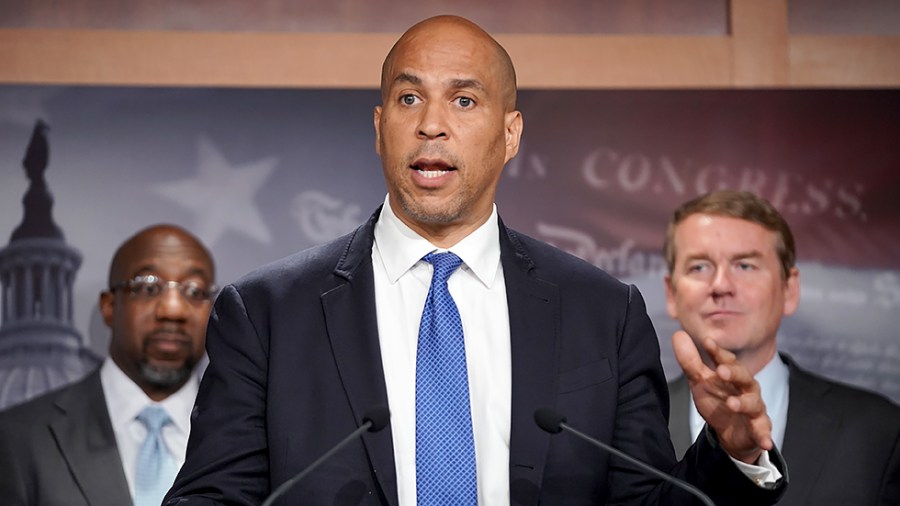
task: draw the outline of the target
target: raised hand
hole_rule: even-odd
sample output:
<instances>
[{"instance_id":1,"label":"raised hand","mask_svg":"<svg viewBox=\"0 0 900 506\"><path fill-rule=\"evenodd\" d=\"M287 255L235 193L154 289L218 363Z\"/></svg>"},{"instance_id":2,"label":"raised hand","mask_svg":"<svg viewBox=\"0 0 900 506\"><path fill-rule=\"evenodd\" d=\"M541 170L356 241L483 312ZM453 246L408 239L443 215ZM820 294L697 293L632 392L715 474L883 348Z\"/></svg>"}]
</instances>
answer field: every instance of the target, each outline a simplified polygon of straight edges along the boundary
<instances>
[{"instance_id":1,"label":"raised hand","mask_svg":"<svg viewBox=\"0 0 900 506\"><path fill-rule=\"evenodd\" d=\"M715 432L722 447L730 456L745 463L754 464L763 451L770 451L774 447L771 436L771 421L767 414L758 383L746 368L737 362L734 354L718 345L711 338L703 341L704 349L717 368L712 369L704 363L693 340L686 332L679 330L673 334L672 339L675 355L689 382L697 410Z\"/></svg>"}]
</instances>

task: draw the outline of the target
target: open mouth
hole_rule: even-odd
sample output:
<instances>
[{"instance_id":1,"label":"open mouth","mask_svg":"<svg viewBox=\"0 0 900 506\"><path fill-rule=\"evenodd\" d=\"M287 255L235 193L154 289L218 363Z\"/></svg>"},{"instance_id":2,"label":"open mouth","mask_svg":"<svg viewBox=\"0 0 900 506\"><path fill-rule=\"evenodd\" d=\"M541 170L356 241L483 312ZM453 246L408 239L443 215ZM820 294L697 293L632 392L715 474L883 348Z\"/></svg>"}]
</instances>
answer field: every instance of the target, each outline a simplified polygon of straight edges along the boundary
<instances>
[{"instance_id":1,"label":"open mouth","mask_svg":"<svg viewBox=\"0 0 900 506\"><path fill-rule=\"evenodd\" d=\"M438 159L419 159L409 166L410 168L417 171L422 177L430 179L433 178L437 178L457 169L446 162Z\"/></svg>"}]
</instances>

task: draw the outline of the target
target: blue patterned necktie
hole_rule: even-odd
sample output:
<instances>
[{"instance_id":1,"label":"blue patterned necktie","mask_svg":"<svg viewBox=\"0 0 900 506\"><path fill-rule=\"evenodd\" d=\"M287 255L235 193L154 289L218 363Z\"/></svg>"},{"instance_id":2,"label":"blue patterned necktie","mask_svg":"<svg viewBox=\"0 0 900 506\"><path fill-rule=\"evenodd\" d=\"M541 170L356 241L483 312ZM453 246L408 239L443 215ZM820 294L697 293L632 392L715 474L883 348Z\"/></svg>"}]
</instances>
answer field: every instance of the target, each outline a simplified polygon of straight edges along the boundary
<instances>
[{"instance_id":1,"label":"blue patterned necktie","mask_svg":"<svg viewBox=\"0 0 900 506\"><path fill-rule=\"evenodd\" d=\"M165 410L159 406L153 405L147 407L137 416L137 420L141 422L147 429L147 435L139 451L136 468L134 506L160 506L165 494L173 484L177 471L177 466L162 437L162 428L173 422Z\"/></svg>"},{"instance_id":2,"label":"blue patterned necktie","mask_svg":"<svg viewBox=\"0 0 900 506\"><path fill-rule=\"evenodd\" d=\"M416 372L416 477L417 505L422 506L448 505L459 506L477 506L476 463L471 418L465 348L461 321L457 307L447 287L447 279L461 265L461 259L454 254L448 253L430 253L422 259L434 265L434 272L421 319L418 342Z\"/></svg>"}]
</instances>

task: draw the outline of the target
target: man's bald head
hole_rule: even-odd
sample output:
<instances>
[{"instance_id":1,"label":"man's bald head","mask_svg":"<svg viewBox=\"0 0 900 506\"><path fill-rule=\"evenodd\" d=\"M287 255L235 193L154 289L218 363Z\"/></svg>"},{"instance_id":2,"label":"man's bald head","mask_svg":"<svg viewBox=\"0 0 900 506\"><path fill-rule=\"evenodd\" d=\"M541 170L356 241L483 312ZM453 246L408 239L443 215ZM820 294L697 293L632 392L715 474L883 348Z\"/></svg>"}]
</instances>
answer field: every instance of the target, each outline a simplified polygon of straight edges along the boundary
<instances>
[{"instance_id":1,"label":"man's bald head","mask_svg":"<svg viewBox=\"0 0 900 506\"><path fill-rule=\"evenodd\" d=\"M425 34L434 37L438 35L449 38L463 38L471 42L476 42L488 47L493 58L492 65L495 69L498 81L502 87L503 100L507 112L515 110L517 90L515 68L509 55L499 43L478 25L462 17L449 15L442 15L423 20L407 30L394 45L385 59L382 67L381 88L383 100L386 92L390 86L390 81L397 74L392 69L396 56L409 46L421 43Z\"/></svg>"},{"instance_id":2,"label":"man's bald head","mask_svg":"<svg viewBox=\"0 0 900 506\"><path fill-rule=\"evenodd\" d=\"M167 243L184 245L196 250L197 254L203 259L210 269L209 275L214 279L214 264L211 254L198 238L186 230L178 226L170 224L157 224L143 229L139 231L125 241L115 252L110 267L108 281L109 286L124 282L132 276L131 268L133 260L158 244Z\"/></svg>"}]
</instances>

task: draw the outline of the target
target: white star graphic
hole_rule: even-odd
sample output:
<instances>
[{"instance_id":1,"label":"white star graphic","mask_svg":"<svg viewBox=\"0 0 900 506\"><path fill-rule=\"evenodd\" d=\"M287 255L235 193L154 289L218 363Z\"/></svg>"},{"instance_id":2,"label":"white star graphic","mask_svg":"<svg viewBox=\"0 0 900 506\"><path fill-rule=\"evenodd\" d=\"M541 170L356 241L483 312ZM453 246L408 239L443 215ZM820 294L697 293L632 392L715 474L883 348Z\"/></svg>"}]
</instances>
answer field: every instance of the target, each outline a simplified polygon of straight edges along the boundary
<instances>
[{"instance_id":1,"label":"white star graphic","mask_svg":"<svg viewBox=\"0 0 900 506\"><path fill-rule=\"evenodd\" d=\"M252 199L271 174L278 162L278 158L272 157L239 166L232 166L208 139L202 136L198 139L198 175L194 178L153 185L152 191L194 212L198 221L194 232L211 247L227 229L231 229L266 245L271 244L271 235Z\"/></svg>"}]
</instances>

